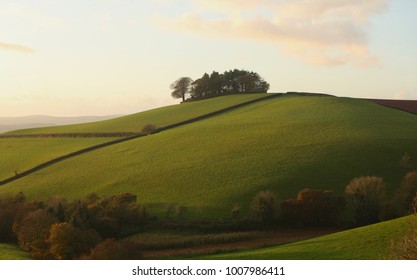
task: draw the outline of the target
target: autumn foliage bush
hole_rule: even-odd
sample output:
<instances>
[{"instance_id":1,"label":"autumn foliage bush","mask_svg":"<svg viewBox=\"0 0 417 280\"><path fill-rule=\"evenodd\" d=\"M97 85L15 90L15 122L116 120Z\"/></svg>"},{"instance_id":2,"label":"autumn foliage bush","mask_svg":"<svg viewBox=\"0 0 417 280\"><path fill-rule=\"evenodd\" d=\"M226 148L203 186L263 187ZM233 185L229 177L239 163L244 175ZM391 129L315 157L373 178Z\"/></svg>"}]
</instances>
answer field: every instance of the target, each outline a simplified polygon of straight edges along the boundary
<instances>
[{"instance_id":1,"label":"autumn foliage bush","mask_svg":"<svg viewBox=\"0 0 417 280\"><path fill-rule=\"evenodd\" d=\"M0 219L0 233L0 242L7 242L14 241L24 250L30 252L32 257L36 259L75 259L81 256L90 254L90 250L101 243L103 239L112 238L120 238L126 236L130 233L140 231L144 222L143 211L137 207L136 195L126 193L110 196L101 199L96 195L90 195L67 204L65 199L54 197L45 202L26 202L22 193L14 197L0 197Z\"/></svg>"}]
</instances>

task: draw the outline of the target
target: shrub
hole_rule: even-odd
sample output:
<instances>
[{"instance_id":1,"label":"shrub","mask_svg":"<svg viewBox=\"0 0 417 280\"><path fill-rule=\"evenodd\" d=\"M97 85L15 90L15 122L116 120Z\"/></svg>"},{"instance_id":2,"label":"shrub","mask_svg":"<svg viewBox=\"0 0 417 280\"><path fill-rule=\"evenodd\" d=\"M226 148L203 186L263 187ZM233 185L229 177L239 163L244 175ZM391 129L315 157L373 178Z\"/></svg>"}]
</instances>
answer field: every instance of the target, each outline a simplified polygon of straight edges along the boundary
<instances>
[{"instance_id":1,"label":"shrub","mask_svg":"<svg viewBox=\"0 0 417 280\"><path fill-rule=\"evenodd\" d=\"M155 125L151 124L147 124L142 127L141 132L146 135L148 135L152 134L157 131L157 127Z\"/></svg>"}]
</instances>

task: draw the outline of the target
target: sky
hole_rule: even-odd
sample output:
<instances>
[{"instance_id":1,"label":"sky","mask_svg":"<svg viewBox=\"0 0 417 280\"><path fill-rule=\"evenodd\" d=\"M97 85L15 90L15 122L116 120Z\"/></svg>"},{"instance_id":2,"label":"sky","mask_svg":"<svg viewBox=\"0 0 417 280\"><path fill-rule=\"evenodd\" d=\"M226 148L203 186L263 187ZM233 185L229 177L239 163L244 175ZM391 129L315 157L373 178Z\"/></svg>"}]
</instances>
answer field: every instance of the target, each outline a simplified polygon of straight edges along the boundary
<instances>
[{"instance_id":1,"label":"sky","mask_svg":"<svg viewBox=\"0 0 417 280\"><path fill-rule=\"evenodd\" d=\"M127 114L178 103L170 94L170 84L180 77L187 76L195 79L213 71L222 72L237 68L256 72L271 84L270 92L305 91L364 98L417 99L417 1L412 0L166 0L0 0L0 116L52 115L66 116Z\"/></svg>"}]
</instances>

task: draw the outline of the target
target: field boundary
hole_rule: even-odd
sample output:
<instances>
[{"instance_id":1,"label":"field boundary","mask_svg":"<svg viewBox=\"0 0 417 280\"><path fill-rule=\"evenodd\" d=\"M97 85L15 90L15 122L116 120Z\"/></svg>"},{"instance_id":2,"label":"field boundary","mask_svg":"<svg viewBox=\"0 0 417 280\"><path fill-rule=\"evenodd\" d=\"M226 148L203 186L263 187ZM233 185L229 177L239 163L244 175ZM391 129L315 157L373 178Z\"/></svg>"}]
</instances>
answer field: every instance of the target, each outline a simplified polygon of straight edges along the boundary
<instances>
[{"instance_id":1,"label":"field boundary","mask_svg":"<svg viewBox=\"0 0 417 280\"><path fill-rule=\"evenodd\" d=\"M362 99L365 100L370 101L376 104L393 109L399 110L400 111L417 115L417 100L403 100L383 99Z\"/></svg>"},{"instance_id":2,"label":"field boundary","mask_svg":"<svg viewBox=\"0 0 417 280\"><path fill-rule=\"evenodd\" d=\"M144 133L120 132L123 134L130 135L130 136L95 145L61 156L38 165L25 171L19 173L14 176L0 181L0 186L2 186L34 173L45 168L60 162L86 153L100 149L146 136L148 135ZM166 126L158 128L150 134L154 134L196 122L231 111L249 105L266 100L286 95L286 93L271 93L270 95L238 104L219 110L193 118ZM52 137L51 134L37 134L37 137L25 137L28 138L48 138ZM1 135L6 137L0 137L1 138L26 138L21 135ZM76 133L70 133L68 134L53 134L56 135L71 135L71 138L75 138Z\"/></svg>"}]
</instances>

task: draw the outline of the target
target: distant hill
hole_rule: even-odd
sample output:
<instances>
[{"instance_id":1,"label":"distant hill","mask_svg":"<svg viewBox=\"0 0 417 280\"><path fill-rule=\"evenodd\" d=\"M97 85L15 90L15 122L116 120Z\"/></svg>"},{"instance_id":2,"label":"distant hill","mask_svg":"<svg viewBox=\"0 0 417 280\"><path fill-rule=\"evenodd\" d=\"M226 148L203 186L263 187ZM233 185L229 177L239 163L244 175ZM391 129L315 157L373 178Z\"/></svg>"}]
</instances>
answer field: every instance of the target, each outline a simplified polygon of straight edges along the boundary
<instances>
[{"instance_id":1,"label":"distant hill","mask_svg":"<svg viewBox=\"0 0 417 280\"><path fill-rule=\"evenodd\" d=\"M49 116L39 115L31 115L33 116L11 117L0 117L0 133L20 129L56 126L74 124L88 123L93 122L111 119L122 116L120 115L94 116L88 116L66 117Z\"/></svg>"}]
</instances>

